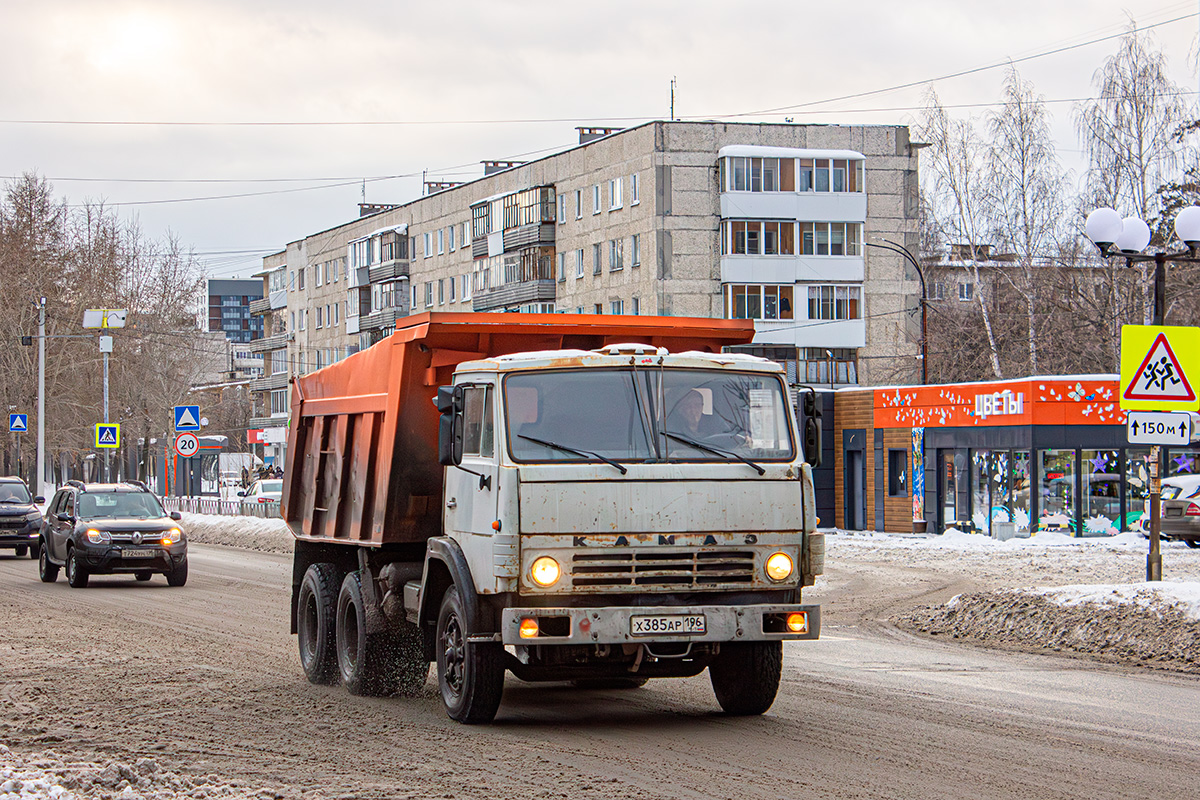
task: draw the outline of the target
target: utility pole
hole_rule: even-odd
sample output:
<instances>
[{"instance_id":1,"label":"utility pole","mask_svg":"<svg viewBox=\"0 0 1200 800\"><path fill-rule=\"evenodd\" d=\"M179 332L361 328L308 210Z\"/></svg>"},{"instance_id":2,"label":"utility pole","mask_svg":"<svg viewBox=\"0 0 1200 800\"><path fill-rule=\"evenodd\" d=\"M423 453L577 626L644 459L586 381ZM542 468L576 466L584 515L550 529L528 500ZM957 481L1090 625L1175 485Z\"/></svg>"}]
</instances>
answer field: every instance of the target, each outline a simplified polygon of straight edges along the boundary
<instances>
[{"instance_id":1,"label":"utility pole","mask_svg":"<svg viewBox=\"0 0 1200 800\"><path fill-rule=\"evenodd\" d=\"M38 402L37 421L36 494L45 497L45 340L46 297L39 297L38 308Z\"/></svg>"},{"instance_id":2,"label":"utility pole","mask_svg":"<svg viewBox=\"0 0 1200 800\"><path fill-rule=\"evenodd\" d=\"M670 117L671 121L675 121L675 99L676 77L673 76L670 83Z\"/></svg>"}]
</instances>

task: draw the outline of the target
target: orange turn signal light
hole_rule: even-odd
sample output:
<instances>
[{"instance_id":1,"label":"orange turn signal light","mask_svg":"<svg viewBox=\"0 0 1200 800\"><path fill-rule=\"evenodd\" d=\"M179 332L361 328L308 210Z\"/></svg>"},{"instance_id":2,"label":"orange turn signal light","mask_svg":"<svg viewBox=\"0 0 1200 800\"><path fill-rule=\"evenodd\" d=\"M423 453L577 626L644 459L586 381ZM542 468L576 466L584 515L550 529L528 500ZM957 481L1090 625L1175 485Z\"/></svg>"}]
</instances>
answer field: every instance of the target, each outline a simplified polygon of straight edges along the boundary
<instances>
[{"instance_id":1,"label":"orange turn signal light","mask_svg":"<svg viewBox=\"0 0 1200 800\"><path fill-rule=\"evenodd\" d=\"M520 621L519 632L520 638L525 639L537 638L539 634L539 627L537 619L533 618L525 618Z\"/></svg>"},{"instance_id":2,"label":"orange turn signal light","mask_svg":"<svg viewBox=\"0 0 1200 800\"><path fill-rule=\"evenodd\" d=\"M786 626L789 632L794 633L808 633L808 624L806 612L793 612L788 614L786 621Z\"/></svg>"},{"instance_id":3,"label":"orange turn signal light","mask_svg":"<svg viewBox=\"0 0 1200 800\"><path fill-rule=\"evenodd\" d=\"M499 532L502 526L500 520L494 520L491 526L495 531Z\"/></svg>"}]
</instances>

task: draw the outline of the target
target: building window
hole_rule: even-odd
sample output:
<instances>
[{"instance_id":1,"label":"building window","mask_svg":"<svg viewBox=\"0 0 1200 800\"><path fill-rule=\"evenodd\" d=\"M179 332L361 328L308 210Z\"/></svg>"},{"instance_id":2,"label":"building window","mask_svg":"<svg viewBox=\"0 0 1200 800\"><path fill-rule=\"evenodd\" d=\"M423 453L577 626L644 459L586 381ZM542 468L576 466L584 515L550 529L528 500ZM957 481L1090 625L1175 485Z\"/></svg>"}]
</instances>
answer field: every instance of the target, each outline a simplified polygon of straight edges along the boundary
<instances>
[{"instance_id":1,"label":"building window","mask_svg":"<svg viewBox=\"0 0 1200 800\"><path fill-rule=\"evenodd\" d=\"M557 254L557 280L563 283L566 279L566 254L562 252Z\"/></svg>"},{"instance_id":2,"label":"building window","mask_svg":"<svg viewBox=\"0 0 1200 800\"><path fill-rule=\"evenodd\" d=\"M582 189L577 189L575 192L575 219L581 219L583 214L582 195Z\"/></svg>"},{"instance_id":3,"label":"building window","mask_svg":"<svg viewBox=\"0 0 1200 800\"><path fill-rule=\"evenodd\" d=\"M424 292L424 306L428 308L433 306L433 282L431 281L425 283Z\"/></svg>"},{"instance_id":4,"label":"building window","mask_svg":"<svg viewBox=\"0 0 1200 800\"><path fill-rule=\"evenodd\" d=\"M940 281L933 281L929 287L928 299L933 300L946 300L945 284Z\"/></svg>"},{"instance_id":5,"label":"building window","mask_svg":"<svg viewBox=\"0 0 1200 800\"><path fill-rule=\"evenodd\" d=\"M295 272L289 272L289 290L292 291L296 290Z\"/></svg>"},{"instance_id":6,"label":"building window","mask_svg":"<svg viewBox=\"0 0 1200 800\"><path fill-rule=\"evenodd\" d=\"M558 198L558 222L560 225L565 224L566 216L566 194L559 194L557 200Z\"/></svg>"},{"instance_id":7,"label":"building window","mask_svg":"<svg viewBox=\"0 0 1200 800\"><path fill-rule=\"evenodd\" d=\"M630 205L637 205L640 203L639 180L639 176L635 173L630 176Z\"/></svg>"},{"instance_id":8,"label":"building window","mask_svg":"<svg viewBox=\"0 0 1200 800\"><path fill-rule=\"evenodd\" d=\"M974 286L973 282L960 282L958 286L958 299L961 301L969 301L973 299L974 295Z\"/></svg>"},{"instance_id":9,"label":"building window","mask_svg":"<svg viewBox=\"0 0 1200 800\"><path fill-rule=\"evenodd\" d=\"M592 244L593 275L599 275L602 271L602 266L601 259L602 253L600 243Z\"/></svg>"},{"instance_id":10,"label":"building window","mask_svg":"<svg viewBox=\"0 0 1200 800\"><path fill-rule=\"evenodd\" d=\"M301 309L299 313L300 313L299 326L299 330L303 331L306 330L307 320L307 309Z\"/></svg>"},{"instance_id":11,"label":"building window","mask_svg":"<svg viewBox=\"0 0 1200 800\"><path fill-rule=\"evenodd\" d=\"M808 286L808 318L824 320L853 320L861 318L861 286Z\"/></svg>"},{"instance_id":12,"label":"building window","mask_svg":"<svg viewBox=\"0 0 1200 800\"><path fill-rule=\"evenodd\" d=\"M338 326L340 322L339 313L339 308L340 304L336 302L332 304L332 310L333 314L332 323L334 327ZM329 307L327 305L327 310ZM327 312L328 315L328 309Z\"/></svg>"},{"instance_id":13,"label":"building window","mask_svg":"<svg viewBox=\"0 0 1200 800\"><path fill-rule=\"evenodd\" d=\"M289 330L296 330L296 314L294 310L289 313Z\"/></svg>"},{"instance_id":14,"label":"building window","mask_svg":"<svg viewBox=\"0 0 1200 800\"><path fill-rule=\"evenodd\" d=\"M463 301L465 302L471 299L471 295L470 274L464 274L461 278L461 296Z\"/></svg>"},{"instance_id":15,"label":"building window","mask_svg":"<svg viewBox=\"0 0 1200 800\"><path fill-rule=\"evenodd\" d=\"M631 299L631 315L640 315L640 299L636 296Z\"/></svg>"},{"instance_id":16,"label":"building window","mask_svg":"<svg viewBox=\"0 0 1200 800\"><path fill-rule=\"evenodd\" d=\"M732 157L721 160L722 185L723 191L777 192L784 191L795 191L795 160L791 158L766 158Z\"/></svg>"},{"instance_id":17,"label":"building window","mask_svg":"<svg viewBox=\"0 0 1200 800\"><path fill-rule=\"evenodd\" d=\"M858 256L861 251L861 242L862 224L851 222L814 223L810 222L800 222L801 249L803 255Z\"/></svg>"},{"instance_id":18,"label":"building window","mask_svg":"<svg viewBox=\"0 0 1200 800\"><path fill-rule=\"evenodd\" d=\"M306 268L302 268L297 271L298 279L297 286L298 290L305 290L305 278Z\"/></svg>"},{"instance_id":19,"label":"building window","mask_svg":"<svg viewBox=\"0 0 1200 800\"><path fill-rule=\"evenodd\" d=\"M456 248L455 236L456 230L456 226L452 225L448 227L448 247L450 252L454 252Z\"/></svg>"},{"instance_id":20,"label":"building window","mask_svg":"<svg viewBox=\"0 0 1200 800\"><path fill-rule=\"evenodd\" d=\"M286 415L289 411L289 389L280 389L278 390L272 390L270 394L271 410L272 415Z\"/></svg>"},{"instance_id":21,"label":"building window","mask_svg":"<svg viewBox=\"0 0 1200 800\"><path fill-rule=\"evenodd\" d=\"M317 264L313 265L314 275L314 282L316 289L323 285L323 264Z\"/></svg>"},{"instance_id":22,"label":"building window","mask_svg":"<svg viewBox=\"0 0 1200 800\"><path fill-rule=\"evenodd\" d=\"M622 180L618 178L609 181L610 204L609 210L615 210L622 207Z\"/></svg>"},{"instance_id":23,"label":"building window","mask_svg":"<svg viewBox=\"0 0 1200 800\"><path fill-rule=\"evenodd\" d=\"M623 269L623 240L619 239L609 241L609 265L610 271L618 271Z\"/></svg>"},{"instance_id":24,"label":"building window","mask_svg":"<svg viewBox=\"0 0 1200 800\"><path fill-rule=\"evenodd\" d=\"M641 262L640 245L640 234L634 234L631 238L631 252L630 263L631 267L639 267Z\"/></svg>"},{"instance_id":25,"label":"building window","mask_svg":"<svg viewBox=\"0 0 1200 800\"><path fill-rule=\"evenodd\" d=\"M445 251L444 247L445 243L444 238L444 229L439 228L437 232L437 252L439 255L443 255Z\"/></svg>"},{"instance_id":26,"label":"building window","mask_svg":"<svg viewBox=\"0 0 1200 800\"><path fill-rule=\"evenodd\" d=\"M600 316L603 312L601 303L596 303L593 307L593 313Z\"/></svg>"},{"instance_id":27,"label":"building window","mask_svg":"<svg viewBox=\"0 0 1200 800\"><path fill-rule=\"evenodd\" d=\"M320 330L323 326L323 308L318 305L315 310L315 328Z\"/></svg>"},{"instance_id":28,"label":"building window","mask_svg":"<svg viewBox=\"0 0 1200 800\"><path fill-rule=\"evenodd\" d=\"M445 280L440 278L437 282L437 301L438 305L444 305L446 300L445 285Z\"/></svg>"},{"instance_id":29,"label":"building window","mask_svg":"<svg viewBox=\"0 0 1200 800\"><path fill-rule=\"evenodd\" d=\"M593 187L593 192L592 211L593 215L601 213L601 188L599 184L595 184Z\"/></svg>"},{"instance_id":30,"label":"building window","mask_svg":"<svg viewBox=\"0 0 1200 800\"><path fill-rule=\"evenodd\" d=\"M727 255L795 255L795 224L791 222L761 221L742 221L730 220L722 223L722 254ZM810 226L814 223L804 223Z\"/></svg>"},{"instance_id":31,"label":"building window","mask_svg":"<svg viewBox=\"0 0 1200 800\"><path fill-rule=\"evenodd\" d=\"M726 285L725 290L725 317L731 319L794 320L793 285Z\"/></svg>"},{"instance_id":32,"label":"building window","mask_svg":"<svg viewBox=\"0 0 1200 800\"><path fill-rule=\"evenodd\" d=\"M584 249L577 249L575 252L575 277L578 279L584 276Z\"/></svg>"},{"instance_id":33,"label":"building window","mask_svg":"<svg viewBox=\"0 0 1200 800\"><path fill-rule=\"evenodd\" d=\"M907 485L908 449L888 449L888 497L904 497L908 495Z\"/></svg>"},{"instance_id":34,"label":"building window","mask_svg":"<svg viewBox=\"0 0 1200 800\"><path fill-rule=\"evenodd\" d=\"M805 192L813 191L820 192L861 192L864 188L864 162L860 160L799 159L799 172L798 191Z\"/></svg>"},{"instance_id":35,"label":"building window","mask_svg":"<svg viewBox=\"0 0 1200 800\"><path fill-rule=\"evenodd\" d=\"M610 305L610 313L614 315L622 315L624 312L623 300L613 300Z\"/></svg>"},{"instance_id":36,"label":"building window","mask_svg":"<svg viewBox=\"0 0 1200 800\"><path fill-rule=\"evenodd\" d=\"M432 249L431 245L432 241L432 236L430 232L426 232L424 235L424 239L423 258L429 258L432 254Z\"/></svg>"}]
</instances>

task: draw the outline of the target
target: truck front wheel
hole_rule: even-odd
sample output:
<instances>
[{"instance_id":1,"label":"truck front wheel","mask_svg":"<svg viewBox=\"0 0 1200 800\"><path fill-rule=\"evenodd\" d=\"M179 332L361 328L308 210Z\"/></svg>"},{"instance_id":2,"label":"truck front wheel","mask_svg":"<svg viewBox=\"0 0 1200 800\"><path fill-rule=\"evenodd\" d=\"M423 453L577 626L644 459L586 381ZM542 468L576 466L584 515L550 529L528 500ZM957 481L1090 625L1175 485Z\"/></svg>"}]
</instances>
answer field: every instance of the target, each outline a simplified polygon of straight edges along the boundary
<instances>
[{"instance_id":1,"label":"truck front wheel","mask_svg":"<svg viewBox=\"0 0 1200 800\"><path fill-rule=\"evenodd\" d=\"M710 679L718 702L725 713L736 716L758 715L767 711L773 703L777 693L782 671L782 642L735 642L722 644L720 650L709 666Z\"/></svg>"},{"instance_id":2,"label":"truck front wheel","mask_svg":"<svg viewBox=\"0 0 1200 800\"><path fill-rule=\"evenodd\" d=\"M335 565L328 563L313 563L305 573L298 593L296 626L301 664L308 680L313 684L332 685L337 683L339 679L335 632L335 617L339 586L339 575Z\"/></svg>"},{"instance_id":3,"label":"truck front wheel","mask_svg":"<svg viewBox=\"0 0 1200 800\"><path fill-rule=\"evenodd\" d=\"M452 586L445 593L438 615L436 651L439 687L447 714L456 721L467 724L489 723L494 719L501 700L504 679L503 650L498 642L468 642L465 623L466 615L462 599L456 587Z\"/></svg>"}]
</instances>

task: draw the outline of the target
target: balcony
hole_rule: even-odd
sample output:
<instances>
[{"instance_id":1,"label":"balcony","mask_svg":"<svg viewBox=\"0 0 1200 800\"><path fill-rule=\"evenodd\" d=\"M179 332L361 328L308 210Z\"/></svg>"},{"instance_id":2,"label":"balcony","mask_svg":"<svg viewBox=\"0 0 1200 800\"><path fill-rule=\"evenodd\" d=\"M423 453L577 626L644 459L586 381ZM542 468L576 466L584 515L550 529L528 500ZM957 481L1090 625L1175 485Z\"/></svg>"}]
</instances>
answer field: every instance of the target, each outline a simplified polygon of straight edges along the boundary
<instances>
[{"instance_id":1,"label":"balcony","mask_svg":"<svg viewBox=\"0 0 1200 800\"><path fill-rule=\"evenodd\" d=\"M254 429L277 427L285 427L289 425L289 416L285 414L281 416L252 417L249 421L249 428Z\"/></svg>"},{"instance_id":2,"label":"balcony","mask_svg":"<svg viewBox=\"0 0 1200 800\"><path fill-rule=\"evenodd\" d=\"M284 388L288 386L289 375L285 372L259 378L250 381L248 389L252 392L261 392Z\"/></svg>"},{"instance_id":3,"label":"balcony","mask_svg":"<svg viewBox=\"0 0 1200 800\"><path fill-rule=\"evenodd\" d=\"M410 261L397 259L372 266L368 268L368 282L374 283L397 278L404 278L410 276Z\"/></svg>"},{"instance_id":4,"label":"balcony","mask_svg":"<svg viewBox=\"0 0 1200 800\"><path fill-rule=\"evenodd\" d=\"M390 327L394 327L398 315L400 310L395 308L388 308L372 312L369 314L359 316L359 329L363 331L368 330Z\"/></svg>"},{"instance_id":5,"label":"balcony","mask_svg":"<svg viewBox=\"0 0 1200 800\"><path fill-rule=\"evenodd\" d=\"M252 315L260 315L265 313L271 309L271 302L269 297L249 301L249 310Z\"/></svg>"},{"instance_id":6,"label":"balcony","mask_svg":"<svg viewBox=\"0 0 1200 800\"><path fill-rule=\"evenodd\" d=\"M255 339L246 344L246 349L252 353L262 353L278 349L285 348L289 342L294 341L294 333L282 333L271 336Z\"/></svg>"}]
</instances>

